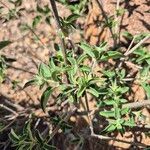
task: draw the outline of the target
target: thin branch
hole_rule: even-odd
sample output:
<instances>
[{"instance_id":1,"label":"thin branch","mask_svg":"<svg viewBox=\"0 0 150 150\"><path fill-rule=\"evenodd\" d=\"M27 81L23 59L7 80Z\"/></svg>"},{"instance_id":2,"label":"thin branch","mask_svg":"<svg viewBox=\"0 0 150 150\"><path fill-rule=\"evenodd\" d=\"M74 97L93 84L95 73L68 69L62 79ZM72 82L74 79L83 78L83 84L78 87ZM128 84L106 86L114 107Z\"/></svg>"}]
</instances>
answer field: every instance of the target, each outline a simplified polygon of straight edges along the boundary
<instances>
[{"instance_id":1,"label":"thin branch","mask_svg":"<svg viewBox=\"0 0 150 150\"><path fill-rule=\"evenodd\" d=\"M12 97L9 96L1 90L0 92L0 96L1 94L4 98L4 102L12 107L14 107L14 108L18 110L16 111L21 111L25 109L25 108L19 105L20 104L13 103L9 100L11 99L12 101Z\"/></svg>"},{"instance_id":2,"label":"thin branch","mask_svg":"<svg viewBox=\"0 0 150 150\"><path fill-rule=\"evenodd\" d=\"M119 34L118 39L119 40L118 42L120 45L121 39L121 29L122 31L121 25L122 25L124 20L125 12L124 12L121 17L120 21L120 25L118 33Z\"/></svg>"},{"instance_id":3,"label":"thin branch","mask_svg":"<svg viewBox=\"0 0 150 150\"><path fill-rule=\"evenodd\" d=\"M85 91L85 102L88 114L87 112L87 114L89 122L91 134L95 133L94 132L94 126L93 128L92 118L90 114L90 110L88 100L87 93Z\"/></svg>"},{"instance_id":4,"label":"thin branch","mask_svg":"<svg viewBox=\"0 0 150 150\"><path fill-rule=\"evenodd\" d=\"M17 115L14 120L13 120L3 128L0 129L0 132L2 132L8 128L10 126L16 121L16 119Z\"/></svg>"},{"instance_id":5,"label":"thin branch","mask_svg":"<svg viewBox=\"0 0 150 150\"><path fill-rule=\"evenodd\" d=\"M0 107L12 113L16 116L18 116L18 113L15 111L9 108L3 104L0 104Z\"/></svg>"},{"instance_id":6,"label":"thin branch","mask_svg":"<svg viewBox=\"0 0 150 150\"><path fill-rule=\"evenodd\" d=\"M20 106L19 104L13 103L12 102L7 100L6 98L5 100L3 101L12 107L16 108L19 112L20 111L24 110L24 107Z\"/></svg>"},{"instance_id":7,"label":"thin branch","mask_svg":"<svg viewBox=\"0 0 150 150\"><path fill-rule=\"evenodd\" d=\"M140 101L131 103L123 104L122 108L132 108L130 109L135 108L133 109L138 108L148 106L150 105L150 100L142 100L144 101Z\"/></svg>"},{"instance_id":8,"label":"thin branch","mask_svg":"<svg viewBox=\"0 0 150 150\"><path fill-rule=\"evenodd\" d=\"M124 54L125 57L126 57L132 53L134 52L132 51L134 51L146 41L150 38L150 35L148 35L136 45L132 48L130 47L132 46L135 39L136 38L133 38L127 50ZM125 58L122 58L120 60L120 64L119 62L118 68L121 68L122 65L125 60ZM131 48L131 49L130 50L130 48Z\"/></svg>"},{"instance_id":9,"label":"thin branch","mask_svg":"<svg viewBox=\"0 0 150 150\"><path fill-rule=\"evenodd\" d=\"M128 53L132 46L135 40L135 36L134 36L126 52L124 53Z\"/></svg>"},{"instance_id":10,"label":"thin branch","mask_svg":"<svg viewBox=\"0 0 150 150\"><path fill-rule=\"evenodd\" d=\"M58 34L60 39L62 51L64 59L64 63L67 64L67 56L65 44L64 37L62 36L65 36L61 34L63 34L63 30L61 26L58 13L55 0L50 0L50 2L52 10L56 23L58 31Z\"/></svg>"},{"instance_id":11,"label":"thin branch","mask_svg":"<svg viewBox=\"0 0 150 150\"><path fill-rule=\"evenodd\" d=\"M70 44L72 49L73 57L74 59L76 55L75 54L75 46L72 40L68 37L66 37L66 41L67 39Z\"/></svg>"},{"instance_id":12,"label":"thin branch","mask_svg":"<svg viewBox=\"0 0 150 150\"><path fill-rule=\"evenodd\" d=\"M60 39L61 44L61 48L64 60L64 64L67 65L68 63L67 59L67 55L65 43L65 37L64 39L63 29L61 25L57 9L55 0L50 0L50 2L53 14L57 25L58 34ZM65 74L67 81L65 82L70 83L69 78L67 73L65 73Z\"/></svg>"},{"instance_id":13,"label":"thin branch","mask_svg":"<svg viewBox=\"0 0 150 150\"><path fill-rule=\"evenodd\" d=\"M120 2L120 0L117 0L116 10L119 10Z\"/></svg>"},{"instance_id":14,"label":"thin branch","mask_svg":"<svg viewBox=\"0 0 150 150\"><path fill-rule=\"evenodd\" d=\"M105 19L105 20L108 25L109 19L107 16L105 10L104 12L103 4L102 0L97 0L98 5L101 10L102 14ZM117 45L115 37L111 27L110 26L108 27L109 29L113 39L114 45L115 47Z\"/></svg>"},{"instance_id":15,"label":"thin branch","mask_svg":"<svg viewBox=\"0 0 150 150\"><path fill-rule=\"evenodd\" d=\"M103 140L111 140L115 141L129 144L141 147L146 147L146 145L141 143L133 142L135 141L131 142L127 141L118 139L113 137L104 136L102 135L93 134L90 136Z\"/></svg>"},{"instance_id":16,"label":"thin branch","mask_svg":"<svg viewBox=\"0 0 150 150\"><path fill-rule=\"evenodd\" d=\"M130 81L134 81L136 79L134 78L125 78L121 80L126 82Z\"/></svg>"},{"instance_id":17,"label":"thin branch","mask_svg":"<svg viewBox=\"0 0 150 150\"><path fill-rule=\"evenodd\" d=\"M143 100L141 101L135 102L123 104L122 107L123 108L129 108L134 109L142 107L146 107L150 106L150 100ZM90 111L86 111L78 112L77 110L77 115L79 115L83 116L88 114L89 112L90 114L94 111L92 110L88 110ZM95 111L99 111L99 109L95 109Z\"/></svg>"},{"instance_id":18,"label":"thin branch","mask_svg":"<svg viewBox=\"0 0 150 150\"><path fill-rule=\"evenodd\" d=\"M95 68L98 64L96 60L97 59L93 59L92 61L91 70L91 74L94 74L94 70Z\"/></svg>"},{"instance_id":19,"label":"thin branch","mask_svg":"<svg viewBox=\"0 0 150 150\"><path fill-rule=\"evenodd\" d=\"M120 4L120 0L117 0L116 8L115 17L116 26L115 27L115 35L117 45L118 43L118 37L119 33L118 33L120 25L119 21L119 17L117 16L117 12L119 9Z\"/></svg>"},{"instance_id":20,"label":"thin branch","mask_svg":"<svg viewBox=\"0 0 150 150\"><path fill-rule=\"evenodd\" d=\"M44 48L49 50L45 45L43 42L36 33L31 27L27 25L27 27L33 34L40 42Z\"/></svg>"},{"instance_id":21,"label":"thin branch","mask_svg":"<svg viewBox=\"0 0 150 150\"><path fill-rule=\"evenodd\" d=\"M150 38L150 35L148 35L136 45L131 49L124 54L124 56L127 56L131 54L132 52L133 54L133 50L134 51L146 41Z\"/></svg>"}]
</instances>

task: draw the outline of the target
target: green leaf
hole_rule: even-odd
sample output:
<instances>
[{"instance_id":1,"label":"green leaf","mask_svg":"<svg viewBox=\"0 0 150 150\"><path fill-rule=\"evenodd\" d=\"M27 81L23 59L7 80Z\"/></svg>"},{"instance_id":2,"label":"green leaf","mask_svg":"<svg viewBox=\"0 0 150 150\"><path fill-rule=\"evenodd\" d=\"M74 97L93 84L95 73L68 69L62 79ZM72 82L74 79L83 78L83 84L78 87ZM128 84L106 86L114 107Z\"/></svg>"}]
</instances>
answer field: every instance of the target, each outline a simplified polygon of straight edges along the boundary
<instances>
[{"instance_id":1,"label":"green leaf","mask_svg":"<svg viewBox=\"0 0 150 150\"><path fill-rule=\"evenodd\" d=\"M23 0L14 0L16 1L12 0L10 0L8 1L16 6L14 7L18 7L21 6Z\"/></svg>"},{"instance_id":2,"label":"green leaf","mask_svg":"<svg viewBox=\"0 0 150 150\"><path fill-rule=\"evenodd\" d=\"M72 103L76 101L75 100L74 96L70 95L68 98L68 102Z\"/></svg>"},{"instance_id":3,"label":"green leaf","mask_svg":"<svg viewBox=\"0 0 150 150\"><path fill-rule=\"evenodd\" d=\"M79 56L77 60L77 63L80 64L87 58L87 55L85 54L83 54Z\"/></svg>"},{"instance_id":4,"label":"green leaf","mask_svg":"<svg viewBox=\"0 0 150 150\"><path fill-rule=\"evenodd\" d=\"M150 98L150 85L145 83L141 83L142 86L146 92L147 97Z\"/></svg>"},{"instance_id":5,"label":"green leaf","mask_svg":"<svg viewBox=\"0 0 150 150\"><path fill-rule=\"evenodd\" d=\"M50 7L49 9L49 5L45 5L44 8L43 14L44 13L46 15L51 12Z\"/></svg>"},{"instance_id":6,"label":"green leaf","mask_svg":"<svg viewBox=\"0 0 150 150\"><path fill-rule=\"evenodd\" d=\"M130 109L128 108L123 108L121 111L121 115L124 115L129 113Z\"/></svg>"},{"instance_id":7,"label":"green leaf","mask_svg":"<svg viewBox=\"0 0 150 150\"><path fill-rule=\"evenodd\" d=\"M108 118L109 117L115 117L115 112L113 111L108 111L104 110L106 111L102 111L101 110L100 115Z\"/></svg>"},{"instance_id":8,"label":"green leaf","mask_svg":"<svg viewBox=\"0 0 150 150\"><path fill-rule=\"evenodd\" d=\"M22 144L24 145L19 145L17 150L29 150L26 148L30 148L30 145L28 145Z\"/></svg>"},{"instance_id":9,"label":"green leaf","mask_svg":"<svg viewBox=\"0 0 150 150\"><path fill-rule=\"evenodd\" d=\"M145 49L142 47L137 48L134 52L133 50L133 54L135 54L141 56L145 55Z\"/></svg>"},{"instance_id":10,"label":"green leaf","mask_svg":"<svg viewBox=\"0 0 150 150\"><path fill-rule=\"evenodd\" d=\"M68 74L70 83L75 84L76 84L76 77L75 79L73 71L69 71L67 72Z\"/></svg>"},{"instance_id":11,"label":"green leaf","mask_svg":"<svg viewBox=\"0 0 150 150\"><path fill-rule=\"evenodd\" d=\"M33 19L32 26L34 28L35 28L41 20L42 18L42 16L37 16Z\"/></svg>"},{"instance_id":12,"label":"green leaf","mask_svg":"<svg viewBox=\"0 0 150 150\"><path fill-rule=\"evenodd\" d=\"M92 77L94 78L90 80L89 84L91 85L96 84L98 87L103 85L104 86L105 85L104 80L105 82L105 79L97 77Z\"/></svg>"},{"instance_id":13,"label":"green leaf","mask_svg":"<svg viewBox=\"0 0 150 150\"><path fill-rule=\"evenodd\" d=\"M35 78L35 83L39 86L40 86L44 85L45 81L42 79L44 78L38 75L36 75Z\"/></svg>"},{"instance_id":14,"label":"green leaf","mask_svg":"<svg viewBox=\"0 0 150 150\"><path fill-rule=\"evenodd\" d=\"M80 66L80 70L83 72L90 72L91 70L92 69L88 66L82 65L84 66Z\"/></svg>"},{"instance_id":15,"label":"green leaf","mask_svg":"<svg viewBox=\"0 0 150 150\"><path fill-rule=\"evenodd\" d=\"M115 76L115 72L110 70L103 70L102 73L106 76L110 78L113 78Z\"/></svg>"},{"instance_id":16,"label":"green leaf","mask_svg":"<svg viewBox=\"0 0 150 150\"><path fill-rule=\"evenodd\" d=\"M111 124L107 126L104 130L104 131L111 132L115 130L116 128L117 127L113 124Z\"/></svg>"},{"instance_id":17,"label":"green leaf","mask_svg":"<svg viewBox=\"0 0 150 150\"><path fill-rule=\"evenodd\" d=\"M135 35L135 42L138 43L139 42L147 36L149 36L150 38L150 34L148 33L141 33L137 35Z\"/></svg>"},{"instance_id":18,"label":"green leaf","mask_svg":"<svg viewBox=\"0 0 150 150\"><path fill-rule=\"evenodd\" d=\"M26 123L26 127L27 133L30 139L30 140L34 141L34 139L31 129L31 124L32 120L30 118Z\"/></svg>"},{"instance_id":19,"label":"green leaf","mask_svg":"<svg viewBox=\"0 0 150 150\"><path fill-rule=\"evenodd\" d=\"M0 7L0 13L2 13L2 9L5 7L1 6Z\"/></svg>"},{"instance_id":20,"label":"green leaf","mask_svg":"<svg viewBox=\"0 0 150 150\"><path fill-rule=\"evenodd\" d=\"M37 4L37 10L39 13L43 13L43 9Z\"/></svg>"},{"instance_id":21,"label":"green leaf","mask_svg":"<svg viewBox=\"0 0 150 150\"><path fill-rule=\"evenodd\" d=\"M91 94L95 96L95 97L99 97L99 92L95 89L91 87L90 88L85 91L87 91Z\"/></svg>"},{"instance_id":22,"label":"green leaf","mask_svg":"<svg viewBox=\"0 0 150 150\"><path fill-rule=\"evenodd\" d=\"M57 148L55 146L51 145L49 145L45 143L43 147L43 150L57 150Z\"/></svg>"},{"instance_id":23,"label":"green leaf","mask_svg":"<svg viewBox=\"0 0 150 150\"><path fill-rule=\"evenodd\" d=\"M66 20L67 22L72 23L73 22L81 16L77 14L72 14L68 16Z\"/></svg>"},{"instance_id":24,"label":"green leaf","mask_svg":"<svg viewBox=\"0 0 150 150\"><path fill-rule=\"evenodd\" d=\"M134 118L133 117L131 118L130 119L125 121L123 124L125 126L134 127L136 125L134 121Z\"/></svg>"},{"instance_id":25,"label":"green leaf","mask_svg":"<svg viewBox=\"0 0 150 150\"><path fill-rule=\"evenodd\" d=\"M43 93L41 97L41 106L44 112L45 112L46 106L49 98L53 91L54 90L50 87L48 87Z\"/></svg>"},{"instance_id":26,"label":"green leaf","mask_svg":"<svg viewBox=\"0 0 150 150\"><path fill-rule=\"evenodd\" d=\"M107 42L103 42L99 45L101 46L96 46L94 47L97 52L98 50L99 54L105 51L107 47Z\"/></svg>"},{"instance_id":27,"label":"green leaf","mask_svg":"<svg viewBox=\"0 0 150 150\"><path fill-rule=\"evenodd\" d=\"M66 58L68 59L72 66L76 66L77 64L76 59L75 59L72 57L70 57Z\"/></svg>"},{"instance_id":28,"label":"green leaf","mask_svg":"<svg viewBox=\"0 0 150 150\"><path fill-rule=\"evenodd\" d=\"M117 103L112 99L112 101L110 98L109 100L105 100L104 103L107 105L113 105Z\"/></svg>"},{"instance_id":29,"label":"green leaf","mask_svg":"<svg viewBox=\"0 0 150 150\"><path fill-rule=\"evenodd\" d=\"M0 50L5 47L12 43L11 41L0 41Z\"/></svg>"},{"instance_id":30,"label":"green leaf","mask_svg":"<svg viewBox=\"0 0 150 150\"><path fill-rule=\"evenodd\" d=\"M84 92L86 88L85 86L79 86L77 93L77 96L78 98L81 97Z\"/></svg>"},{"instance_id":31,"label":"green leaf","mask_svg":"<svg viewBox=\"0 0 150 150\"><path fill-rule=\"evenodd\" d=\"M146 54L145 55L140 57L135 61L138 63L143 62L150 58L150 55Z\"/></svg>"},{"instance_id":32,"label":"green leaf","mask_svg":"<svg viewBox=\"0 0 150 150\"><path fill-rule=\"evenodd\" d=\"M113 59L117 59L121 57L122 55L120 52L116 51L108 51L106 54L101 56L101 59L102 61L106 61L111 58Z\"/></svg>"},{"instance_id":33,"label":"green leaf","mask_svg":"<svg viewBox=\"0 0 150 150\"><path fill-rule=\"evenodd\" d=\"M71 87L73 88L70 87L68 88L66 88L63 92L64 95L71 94L74 90L75 92L75 88Z\"/></svg>"},{"instance_id":34,"label":"green leaf","mask_svg":"<svg viewBox=\"0 0 150 150\"><path fill-rule=\"evenodd\" d=\"M147 61L146 62L150 65L150 58L149 58L145 60Z\"/></svg>"},{"instance_id":35,"label":"green leaf","mask_svg":"<svg viewBox=\"0 0 150 150\"><path fill-rule=\"evenodd\" d=\"M52 56L49 60L49 64L50 68L55 69L56 68L55 61L55 60Z\"/></svg>"},{"instance_id":36,"label":"green leaf","mask_svg":"<svg viewBox=\"0 0 150 150\"><path fill-rule=\"evenodd\" d=\"M60 71L56 70L52 72L51 75L52 80L57 81L59 81L59 72Z\"/></svg>"},{"instance_id":37,"label":"green leaf","mask_svg":"<svg viewBox=\"0 0 150 150\"><path fill-rule=\"evenodd\" d=\"M1 121L0 124L0 133L4 130L2 129L6 127L5 126Z\"/></svg>"},{"instance_id":38,"label":"green leaf","mask_svg":"<svg viewBox=\"0 0 150 150\"><path fill-rule=\"evenodd\" d=\"M19 27L21 31L28 31L29 29L29 28L28 24L24 24L22 23Z\"/></svg>"},{"instance_id":39,"label":"green leaf","mask_svg":"<svg viewBox=\"0 0 150 150\"><path fill-rule=\"evenodd\" d=\"M37 3L37 11L42 14L47 15L49 12L50 14L50 9L48 5L47 5L43 7L40 7Z\"/></svg>"},{"instance_id":40,"label":"green leaf","mask_svg":"<svg viewBox=\"0 0 150 150\"><path fill-rule=\"evenodd\" d=\"M28 81L28 83L27 81L23 87L23 89L33 84L35 84L36 80L37 79L32 79Z\"/></svg>"},{"instance_id":41,"label":"green leaf","mask_svg":"<svg viewBox=\"0 0 150 150\"><path fill-rule=\"evenodd\" d=\"M11 129L11 131L9 135L9 137L12 141L16 143L17 142L20 140L18 135L15 133L13 129Z\"/></svg>"},{"instance_id":42,"label":"green leaf","mask_svg":"<svg viewBox=\"0 0 150 150\"><path fill-rule=\"evenodd\" d=\"M117 9L116 10L116 14L117 16L121 16L125 13L125 9L121 8Z\"/></svg>"},{"instance_id":43,"label":"green leaf","mask_svg":"<svg viewBox=\"0 0 150 150\"><path fill-rule=\"evenodd\" d=\"M95 58L95 55L93 51L92 47L87 44L83 43L80 44L82 45L78 46L85 51L84 52L90 56L91 58Z\"/></svg>"},{"instance_id":44,"label":"green leaf","mask_svg":"<svg viewBox=\"0 0 150 150\"><path fill-rule=\"evenodd\" d=\"M123 69L119 72L118 73L118 74L121 79L125 78L126 73L125 69Z\"/></svg>"},{"instance_id":45,"label":"green leaf","mask_svg":"<svg viewBox=\"0 0 150 150\"><path fill-rule=\"evenodd\" d=\"M39 74L45 78L50 78L51 76L51 71L49 67L50 66L45 65L47 64L41 63L39 67Z\"/></svg>"},{"instance_id":46,"label":"green leaf","mask_svg":"<svg viewBox=\"0 0 150 150\"><path fill-rule=\"evenodd\" d=\"M35 131L35 135L37 139L40 144L41 145L42 145L44 141L41 135L40 134L39 130L36 129Z\"/></svg>"},{"instance_id":47,"label":"green leaf","mask_svg":"<svg viewBox=\"0 0 150 150\"><path fill-rule=\"evenodd\" d=\"M129 102L125 99L120 99L121 104L122 103L124 103Z\"/></svg>"},{"instance_id":48,"label":"green leaf","mask_svg":"<svg viewBox=\"0 0 150 150\"><path fill-rule=\"evenodd\" d=\"M120 87L116 90L119 92L123 94L127 92L129 89L129 87Z\"/></svg>"},{"instance_id":49,"label":"green leaf","mask_svg":"<svg viewBox=\"0 0 150 150\"><path fill-rule=\"evenodd\" d=\"M49 16L45 18L45 22L49 25L51 25L50 16Z\"/></svg>"},{"instance_id":50,"label":"green leaf","mask_svg":"<svg viewBox=\"0 0 150 150\"><path fill-rule=\"evenodd\" d=\"M1 55L1 57L3 57L5 61L11 63L17 60L14 58L4 56L6 55Z\"/></svg>"},{"instance_id":51,"label":"green leaf","mask_svg":"<svg viewBox=\"0 0 150 150\"><path fill-rule=\"evenodd\" d=\"M127 38L128 39L132 40L133 36L132 34L127 31L126 30L123 34L123 36Z\"/></svg>"},{"instance_id":52,"label":"green leaf","mask_svg":"<svg viewBox=\"0 0 150 150\"><path fill-rule=\"evenodd\" d=\"M120 119L121 115L120 112L120 108L115 108L114 110L115 114L115 118L118 119Z\"/></svg>"},{"instance_id":53,"label":"green leaf","mask_svg":"<svg viewBox=\"0 0 150 150\"><path fill-rule=\"evenodd\" d=\"M117 122L116 127L118 130L122 130L123 128L121 124L119 122L118 124Z\"/></svg>"}]
</instances>

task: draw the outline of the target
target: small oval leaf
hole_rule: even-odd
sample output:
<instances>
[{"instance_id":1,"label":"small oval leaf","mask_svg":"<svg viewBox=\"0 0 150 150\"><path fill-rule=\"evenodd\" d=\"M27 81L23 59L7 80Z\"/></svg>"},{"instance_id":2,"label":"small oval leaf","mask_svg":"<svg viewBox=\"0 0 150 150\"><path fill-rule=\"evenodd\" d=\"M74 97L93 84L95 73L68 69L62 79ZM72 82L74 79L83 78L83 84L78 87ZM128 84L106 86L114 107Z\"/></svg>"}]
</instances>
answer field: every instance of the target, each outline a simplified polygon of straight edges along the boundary
<instances>
[{"instance_id":1,"label":"small oval leaf","mask_svg":"<svg viewBox=\"0 0 150 150\"><path fill-rule=\"evenodd\" d=\"M41 97L41 107L45 113L46 104L47 104L49 98L53 91L52 87L48 87L43 93Z\"/></svg>"},{"instance_id":2,"label":"small oval leaf","mask_svg":"<svg viewBox=\"0 0 150 150\"><path fill-rule=\"evenodd\" d=\"M37 81L34 79L29 80L28 83L27 81L23 87L23 89L35 83Z\"/></svg>"}]
</instances>

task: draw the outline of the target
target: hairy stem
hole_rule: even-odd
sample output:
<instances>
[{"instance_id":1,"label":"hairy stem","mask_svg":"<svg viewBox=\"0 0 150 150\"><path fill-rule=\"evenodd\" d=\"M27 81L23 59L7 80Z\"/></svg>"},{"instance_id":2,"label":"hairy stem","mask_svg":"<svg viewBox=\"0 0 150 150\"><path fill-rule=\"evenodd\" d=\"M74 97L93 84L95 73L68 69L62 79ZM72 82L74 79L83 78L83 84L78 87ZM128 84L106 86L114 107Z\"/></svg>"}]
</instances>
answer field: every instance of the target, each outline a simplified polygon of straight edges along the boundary
<instances>
[{"instance_id":1,"label":"hairy stem","mask_svg":"<svg viewBox=\"0 0 150 150\"><path fill-rule=\"evenodd\" d=\"M102 14L104 17L107 24L108 24L108 21L109 19L103 7L103 1L101 0L97 0L97 2L99 6L100 10L101 8ZM114 47L116 47L116 45L117 45L115 36L111 27L108 27L112 36L114 43Z\"/></svg>"},{"instance_id":2,"label":"hairy stem","mask_svg":"<svg viewBox=\"0 0 150 150\"><path fill-rule=\"evenodd\" d=\"M91 135L94 134L94 130L92 120L90 113L90 110L88 100L87 93L85 93L85 105L86 103L87 114L89 122L90 127Z\"/></svg>"},{"instance_id":3,"label":"hairy stem","mask_svg":"<svg viewBox=\"0 0 150 150\"><path fill-rule=\"evenodd\" d=\"M119 18L118 14L117 16L117 11L119 10L120 2L120 0L117 0L116 8L115 17L116 24L115 29L115 36L116 40L115 38L117 45L118 43L119 39L118 35L119 37L119 33L118 33L120 25Z\"/></svg>"},{"instance_id":4,"label":"hairy stem","mask_svg":"<svg viewBox=\"0 0 150 150\"><path fill-rule=\"evenodd\" d=\"M124 56L127 56L134 52L134 50L135 50L139 47L146 41L150 38L150 35L148 35L137 44L132 48L125 53Z\"/></svg>"},{"instance_id":5,"label":"hairy stem","mask_svg":"<svg viewBox=\"0 0 150 150\"><path fill-rule=\"evenodd\" d=\"M58 34L60 38L61 46L64 59L64 63L67 64L67 60L66 51L65 41L63 36L62 33L63 35L63 30L61 26L59 17L57 9L55 0L50 0L50 2L52 10L56 23L58 31Z\"/></svg>"},{"instance_id":6,"label":"hairy stem","mask_svg":"<svg viewBox=\"0 0 150 150\"><path fill-rule=\"evenodd\" d=\"M146 147L146 145L141 143L133 142L135 141L131 142L124 140L122 140L112 137L105 136L101 135L93 134L90 136L103 140L111 140L115 141L129 144L141 147Z\"/></svg>"},{"instance_id":7,"label":"hairy stem","mask_svg":"<svg viewBox=\"0 0 150 150\"><path fill-rule=\"evenodd\" d=\"M122 107L125 108L132 108L130 109L135 108L133 109L138 108L148 106L150 105L150 100L145 100L137 102L136 102L124 104L123 105Z\"/></svg>"}]
</instances>

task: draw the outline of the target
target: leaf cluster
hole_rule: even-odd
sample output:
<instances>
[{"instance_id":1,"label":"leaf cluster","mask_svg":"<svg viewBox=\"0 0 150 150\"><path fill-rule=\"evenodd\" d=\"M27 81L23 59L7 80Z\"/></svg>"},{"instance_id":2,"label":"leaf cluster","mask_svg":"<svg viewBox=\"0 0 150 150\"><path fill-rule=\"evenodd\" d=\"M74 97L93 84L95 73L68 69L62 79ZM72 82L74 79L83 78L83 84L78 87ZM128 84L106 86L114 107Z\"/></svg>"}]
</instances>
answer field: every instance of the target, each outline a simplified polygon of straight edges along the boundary
<instances>
[{"instance_id":1,"label":"leaf cluster","mask_svg":"<svg viewBox=\"0 0 150 150\"><path fill-rule=\"evenodd\" d=\"M10 134L9 133L9 137L12 143L14 144L11 146L16 148L16 150L34 150L32 149L39 150L46 150L53 149L51 150L55 149L55 147L51 145L49 145L47 139L42 137L42 136L38 130L37 129L33 130L32 129L32 119L29 119L25 124L23 130L23 132L18 134L19 133L16 133L12 128Z\"/></svg>"}]
</instances>

